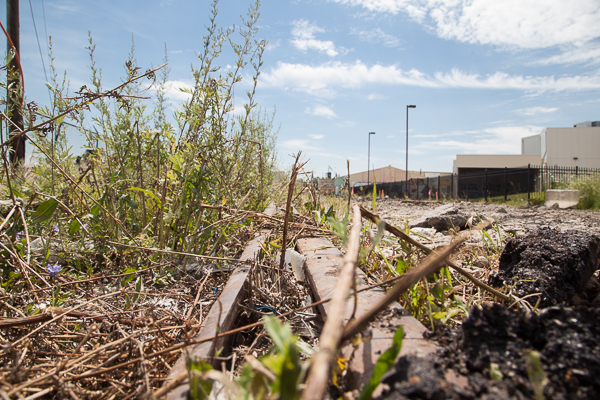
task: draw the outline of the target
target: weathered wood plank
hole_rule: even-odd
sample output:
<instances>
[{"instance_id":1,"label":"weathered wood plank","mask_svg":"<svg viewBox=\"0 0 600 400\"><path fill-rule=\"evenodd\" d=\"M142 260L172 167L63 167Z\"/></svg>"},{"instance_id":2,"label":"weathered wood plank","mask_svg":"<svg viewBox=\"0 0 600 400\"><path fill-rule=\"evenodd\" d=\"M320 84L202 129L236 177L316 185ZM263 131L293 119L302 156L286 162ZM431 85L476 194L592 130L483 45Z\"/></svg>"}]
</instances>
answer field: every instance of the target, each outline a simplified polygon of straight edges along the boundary
<instances>
[{"instance_id":1,"label":"weathered wood plank","mask_svg":"<svg viewBox=\"0 0 600 400\"><path fill-rule=\"evenodd\" d=\"M203 326L192 340L200 340L216 336L218 325L221 332L233 329L239 312L238 304L243 300L246 294L245 285L250 269L249 265L240 265L234 270L220 296L219 301L215 302L206 318L203 322ZM165 381L165 385L169 384L176 377L186 370L186 354L193 359L209 359L216 349L224 348L229 345L230 337L219 338L196 345L182 353ZM270 232L262 229L248 244L239 259L242 263L252 261L259 255L263 245ZM187 399L189 388L187 380L169 392L166 398L170 400L180 400ZM265 214L274 215L276 211L275 204L270 204L265 211ZM213 367L220 368L215 362Z\"/></svg>"},{"instance_id":2,"label":"weathered wood plank","mask_svg":"<svg viewBox=\"0 0 600 400\"><path fill-rule=\"evenodd\" d=\"M360 343L355 349L350 343L342 348L342 356L351 360L348 370L348 382L352 388L358 388L365 384L372 374L375 363L381 354L391 346L394 333L399 326L403 326L405 337L400 355L414 354L418 356L424 356L436 350L437 346L423 338L423 333L427 330L424 326L397 303L393 303L386 312L382 313L376 322L370 325L372 333L371 339ZM297 250L306 257L305 273L314 295L317 300L331 297L335 288L336 280L343 263L343 254L328 240L324 238L302 238L297 241ZM386 294L382 289L376 288L358 294L357 308L355 318L361 316ZM357 288L360 289L367 286L366 275L361 271L357 269ZM345 314L346 322L350 319L354 305L354 299L350 298L347 303ZM325 320L329 309L329 302L319 306L320 312Z\"/></svg>"}]
</instances>

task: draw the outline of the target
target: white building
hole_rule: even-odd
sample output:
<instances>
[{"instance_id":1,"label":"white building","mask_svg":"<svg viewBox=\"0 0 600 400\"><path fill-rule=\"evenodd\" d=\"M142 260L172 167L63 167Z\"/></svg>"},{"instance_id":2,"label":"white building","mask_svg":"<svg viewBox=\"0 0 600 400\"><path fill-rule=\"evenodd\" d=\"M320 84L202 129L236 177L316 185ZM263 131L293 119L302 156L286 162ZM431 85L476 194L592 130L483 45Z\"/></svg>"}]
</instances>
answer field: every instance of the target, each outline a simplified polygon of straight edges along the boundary
<instances>
[{"instance_id":1,"label":"white building","mask_svg":"<svg viewBox=\"0 0 600 400\"><path fill-rule=\"evenodd\" d=\"M521 155L457 155L453 169L456 174L463 170L472 171L484 169L501 168L518 168L525 167L529 164L536 165L589 168L600 168L600 121L588 121L576 124L571 128L545 128L540 134L521 138Z\"/></svg>"}]
</instances>

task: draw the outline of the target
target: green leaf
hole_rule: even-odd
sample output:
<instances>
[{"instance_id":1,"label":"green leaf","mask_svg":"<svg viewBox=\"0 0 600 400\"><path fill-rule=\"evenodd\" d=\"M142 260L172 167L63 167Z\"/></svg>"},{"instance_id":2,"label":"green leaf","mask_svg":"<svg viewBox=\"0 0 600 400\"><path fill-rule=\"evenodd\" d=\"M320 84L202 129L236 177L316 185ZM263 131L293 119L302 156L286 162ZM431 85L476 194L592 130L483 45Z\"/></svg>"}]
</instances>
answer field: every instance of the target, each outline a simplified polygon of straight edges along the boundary
<instances>
[{"instance_id":1,"label":"green leaf","mask_svg":"<svg viewBox=\"0 0 600 400\"><path fill-rule=\"evenodd\" d=\"M198 375L213 368L204 360L195 361L188 357L186 359L186 364L188 372L190 392L189 393L189 398L195 400L202 400L207 398L211 391L212 387L214 381L209 379L203 380Z\"/></svg>"},{"instance_id":2,"label":"green leaf","mask_svg":"<svg viewBox=\"0 0 600 400\"><path fill-rule=\"evenodd\" d=\"M446 317L447 313L445 312L441 311L433 314L433 317L436 319L441 319L445 317Z\"/></svg>"},{"instance_id":3,"label":"green leaf","mask_svg":"<svg viewBox=\"0 0 600 400\"><path fill-rule=\"evenodd\" d=\"M137 277L139 278L136 281L135 288L136 294L135 292L132 296L132 304L135 304L137 301L139 297L139 292L141 292L141 286L142 282L141 277Z\"/></svg>"},{"instance_id":4,"label":"green leaf","mask_svg":"<svg viewBox=\"0 0 600 400\"><path fill-rule=\"evenodd\" d=\"M442 285L438 284L437 284L432 288L431 292L434 297L442 301L444 293L444 289Z\"/></svg>"},{"instance_id":5,"label":"green leaf","mask_svg":"<svg viewBox=\"0 0 600 400\"><path fill-rule=\"evenodd\" d=\"M155 200L156 203L158 207L161 207L162 202L161 201L156 195L149 191L145 189L141 188L129 188L126 190L139 191L140 191L148 195Z\"/></svg>"},{"instance_id":6,"label":"green leaf","mask_svg":"<svg viewBox=\"0 0 600 400\"><path fill-rule=\"evenodd\" d=\"M382 354L375 365L373 374L368 383L363 387L358 400L366 400L371 398L371 396L375 389L379 384L383 376L394 363L396 358L399 353L402 346L403 332L402 326L400 326L394 334L393 343L392 347L391 347Z\"/></svg>"},{"instance_id":7,"label":"green leaf","mask_svg":"<svg viewBox=\"0 0 600 400\"><path fill-rule=\"evenodd\" d=\"M403 274L408 268L405 261L401 258L399 258L397 259L396 272L399 274Z\"/></svg>"},{"instance_id":8,"label":"green leaf","mask_svg":"<svg viewBox=\"0 0 600 400\"><path fill-rule=\"evenodd\" d=\"M57 200L53 199L48 199L39 205L36 210L32 216L32 223L36 224L44 222L50 219L55 211L58 205Z\"/></svg>"},{"instance_id":9,"label":"green leaf","mask_svg":"<svg viewBox=\"0 0 600 400\"><path fill-rule=\"evenodd\" d=\"M126 196L123 196L123 200L130 208L137 209L138 205L139 204L128 195L124 195Z\"/></svg>"},{"instance_id":10,"label":"green leaf","mask_svg":"<svg viewBox=\"0 0 600 400\"><path fill-rule=\"evenodd\" d=\"M12 193L15 197L24 199L26 196L21 192L16 189L13 188L12 191Z\"/></svg>"},{"instance_id":11,"label":"green leaf","mask_svg":"<svg viewBox=\"0 0 600 400\"><path fill-rule=\"evenodd\" d=\"M91 208L90 213L93 217L97 217L98 214L101 208L99 204L97 204Z\"/></svg>"},{"instance_id":12,"label":"green leaf","mask_svg":"<svg viewBox=\"0 0 600 400\"><path fill-rule=\"evenodd\" d=\"M81 226L81 224L78 219L73 219L70 224L69 228L69 232L72 236L73 235L78 232Z\"/></svg>"},{"instance_id":13,"label":"green leaf","mask_svg":"<svg viewBox=\"0 0 600 400\"><path fill-rule=\"evenodd\" d=\"M545 398L543 391L544 387L548 384L549 381L543 368L541 360L541 354L537 351L526 351L525 358L527 369L527 374L530 381L533 387L534 392L534 396L536 400L544 400Z\"/></svg>"},{"instance_id":14,"label":"green leaf","mask_svg":"<svg viewBox=\"0 0 600 400\"><path fill-rule=\"evenodd\" d=\"M278 318L271 316L266 316L265 319L264 326L271 339L272 339L278 351L283 352L287 352L287 343L292 342L293 336L291 329L287 325L280 322Z\"/></svg>"},{"instance_id":15,"label":"green leaf","mask_svg":"<svg viewBox=\"0 0 600 400\"><path fill-rule=\"evenodd\" d=\"M135 272L138 270L134 267L130 267L126 269L124 273L128 274L123 277L121 281L121 286L125 286L128 283L135 279Z\"/></svg>"}]
</instances>

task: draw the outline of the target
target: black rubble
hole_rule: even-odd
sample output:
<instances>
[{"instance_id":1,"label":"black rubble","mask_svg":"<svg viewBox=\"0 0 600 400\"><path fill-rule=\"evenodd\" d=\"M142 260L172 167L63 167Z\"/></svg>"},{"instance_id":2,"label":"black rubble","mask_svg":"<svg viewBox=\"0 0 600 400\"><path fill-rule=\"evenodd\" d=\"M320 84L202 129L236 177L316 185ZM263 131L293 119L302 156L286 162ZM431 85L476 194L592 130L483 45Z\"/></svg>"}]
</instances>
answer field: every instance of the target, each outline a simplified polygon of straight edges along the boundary
<instances>
[{"instance_id":1,"label":"black rubble","mask_svg":"<svg viewBox=\"0 0 600 400\"><path fill-rule=\"evenodd\" d=\"M513 239L508 242L500 257L498 272L490 275L489 284L495 287L514 287L511 292L520 298L537 293L541 293L539 307L543 308L560 304L570 304L574 296L582 290L598 267L600 256L600 240L597 236L576 232L563 232L556 229L542 228L519 239ZM538 296L529 299L530 303L535 304Z\"/></svg>"}]
</instances>

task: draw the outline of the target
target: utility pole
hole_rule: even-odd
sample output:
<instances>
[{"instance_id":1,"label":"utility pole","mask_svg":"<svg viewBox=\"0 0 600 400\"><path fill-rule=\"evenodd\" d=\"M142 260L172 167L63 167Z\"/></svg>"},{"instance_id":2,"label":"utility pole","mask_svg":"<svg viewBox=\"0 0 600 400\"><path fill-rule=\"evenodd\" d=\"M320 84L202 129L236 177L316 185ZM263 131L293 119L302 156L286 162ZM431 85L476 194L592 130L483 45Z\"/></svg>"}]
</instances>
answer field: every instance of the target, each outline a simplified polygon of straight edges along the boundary
<instances>
[{"instance_id":1,"label":"utility pole","mask_svg":"<svg viewBox=\"0 0 600 400\"><path fill-rule=\"evenodd\" d=\"M20 64L20 32L19 9L19 0L7 0L7 30L8 34L7 47L9 51L14 47L15 55L9 65L7 79L8 87L7 91L8 105L8 114L11 122L9 124L9 139L20 132L23 128L22 100L23 102L22 91L23 86ZM25 136L19 136L10 142L10 160L11 164L15 165L25 160Z\"/></svg>"}]
</instances>

